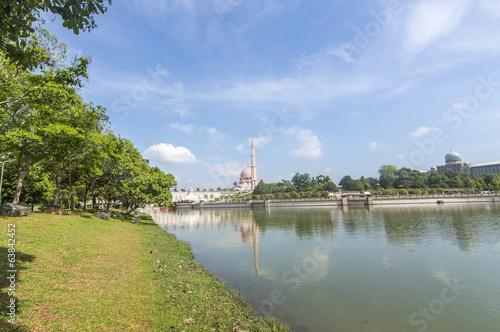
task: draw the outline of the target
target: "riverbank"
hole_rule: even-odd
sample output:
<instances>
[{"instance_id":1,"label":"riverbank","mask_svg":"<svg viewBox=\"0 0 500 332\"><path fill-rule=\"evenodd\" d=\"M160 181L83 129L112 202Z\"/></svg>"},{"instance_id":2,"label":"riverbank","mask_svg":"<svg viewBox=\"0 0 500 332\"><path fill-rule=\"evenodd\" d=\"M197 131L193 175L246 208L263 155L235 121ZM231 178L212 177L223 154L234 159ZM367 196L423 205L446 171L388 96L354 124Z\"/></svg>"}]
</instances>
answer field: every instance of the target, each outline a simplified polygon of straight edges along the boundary
<instances>
[{"instance_id":1,"label":"riverbank","mask_svg":"<svg viewBox=\"0 0 500 332\"><path fill-rule=\"evenodd\" d=\"M155 225L149 216L142 216L142 223L138 224L116 219L105 221L88 214L76 214L68 216L35 213L27 217L17 218L0 217L1 228L0 241L0 275L7 276L13 268L8 266L8 224L15 224L16 249L15 276L15 295L10 289L10 281L2 276L0 286L0 330L5 331L162 331L289 331L288 327L271 318L263 319L253 315L252 309L238 293L226 287L194 261L194 256L188 244L178 240ZM8 306L13 300L15 304L15 325L9 323Z\"/></svg>"},{"instance_id":2,"label":"riverbank","mask_svg":"<svg viewBox=\"0 0 500 332\"><path fill-rule=\"evenodd\" d=\"M343 197L340 199L300 199L278 200L264 200L237 202L209 202L187 203L177 203L174 208L181 209L193 209L214 208L218 209L243 208L260 208L283 207L338 207L343 208L348 207L379 206L402 205L437 204L459 204L500 202L500 195L451 195L391 196Z\"/></svg>"}]
</instances>

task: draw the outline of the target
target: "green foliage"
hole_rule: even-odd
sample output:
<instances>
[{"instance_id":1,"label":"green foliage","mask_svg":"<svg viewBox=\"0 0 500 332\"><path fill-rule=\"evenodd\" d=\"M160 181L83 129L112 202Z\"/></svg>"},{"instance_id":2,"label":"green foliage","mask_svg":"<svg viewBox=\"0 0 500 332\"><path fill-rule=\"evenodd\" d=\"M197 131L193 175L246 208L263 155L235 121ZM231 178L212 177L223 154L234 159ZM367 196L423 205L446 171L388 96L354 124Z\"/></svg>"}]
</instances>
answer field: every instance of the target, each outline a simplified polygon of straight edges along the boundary
<instances>
[{"instance_id":1,"label":"green foliage","mask_svg":"<svg viewBox=\"0 0 500 332\"><path fill-rule=\"evenodd\" d=\"M6 57L21 67L37 67L40 63L40 56L44 51L30 43L30 38L35 32L35 26L36 22L41 20L41 17L44 12L59 16L62 20L62 25L77 34L81 31L89 31L96 28L95 15L104 13L107 9L105 3L111 4L111 0L4 0L0 2L0 50L6 54Z\"/></svg>"},{"instance_id":2,"label":"green foliage","mask_svg":"<svg viewBox=\"0 0 500 332\"><path fill-rule=\"evenodd\" d=\"M167 206L172 204L170 189L176 185L174 177L150 166L129 141L117 137L105 129L108 120L103 107L89 103L84 103L77 92L87 78L88 58L76 59L70 67L64 66L66 48L44 30L40 30L38 35L31 35L30 44L40 49L40 67L36 71L24 66L18 66L11 62L11 58L0 50L0 153L16 159L6 177L6 189L1 195L17 203L20 199L33 204L64 204L73 209L78 196L85 203L89 194L95 204L98 197L108 202L108 208L113 202L120 201L126 209L131 210L145 204L155 204ZM65 19L69 17L65 6L71 3L80 7L72 7L73 21L68 26L72 28L84 29L93 27L93 20L89 21L86 15L94 11L93 6L100 6L102 0L84 1L60 1L28 1L26 5L42 5L48 8L59 8L58 13ZM4 10L14 4L18 1L2 1L0 5ZM2 21L0 25L11 23ZM6 37L0 33L0 38Z\"/></svg>"},{"instance_id":3,"label":"green foliage","mask_svg":"<svg viewBox=\"0 0 500 332\"><path fill-rule=\"evenodd\" d=\"M364 191L364 186L361 180L357 179L359 180L355 180L353 186L352 185L352 190L362 192Z\"/></svg>"},{"instance_id":4,"label":"green foliage","mask_svg":"<svg viewBox=\"0 0 500 332\"><path fill-rule=\"evenodd\" d=\"M267 198L272 196L276 199L285 199L305 197L309 198L312 197L321 197L323 192L327 193L324 197L328 197L328 191L329 192L338 192L339 190L333 181L327 176L320 175L315 178L311 178L309 174L304 174L296 173L292 180L283 180L278 183L272 183L266 184L262 179L257 185L253 192L254 197Z\"/></svg>"},{"instance_id":5,"label":"green foliage","mask_svg":"<svg viewBox=\"0 0 500 332\"><path fill-rule=\"evenodd\" d=\"M300 192L306 191L310 189L311 185L311 179L310 175L306 173L302 174L296 173L292 179L291 181L295 188Z\"/></svg>"},{"instance_id":6,"label":"green foliage","mask_svg":"<svg viewBox=\"0 0 500 332\"><path fill-rule=\"evenodd\" d=\"M354 185L354 181L351 176L347 175L340 180L339 185L341 185L344 189L348 191L352 190L352 189Z\"/></svg>"},{"instance_id":7,"label":"green foliage","mask_svg":"<svg viewBox=\"0 0 500 332\"><path fill-rule=\"evenodd\" d=\"M397 167L393 165L382 165L378 171L380 175L379 181L380 185L381 186L385 189L394 188L395 183L397 178L396 171L397 173Z\"/></svg>"},{"instance_id":8,"label":"green foliage","mask_svg":"<svg viewBox=\"0 0 500 332\"><path fill-rule=\"evenodd\" d=\"M324 185L324 189L329 192L339 192L339 188L337 186L332 180L328 180Z\"/></svg>"}]
</instances>

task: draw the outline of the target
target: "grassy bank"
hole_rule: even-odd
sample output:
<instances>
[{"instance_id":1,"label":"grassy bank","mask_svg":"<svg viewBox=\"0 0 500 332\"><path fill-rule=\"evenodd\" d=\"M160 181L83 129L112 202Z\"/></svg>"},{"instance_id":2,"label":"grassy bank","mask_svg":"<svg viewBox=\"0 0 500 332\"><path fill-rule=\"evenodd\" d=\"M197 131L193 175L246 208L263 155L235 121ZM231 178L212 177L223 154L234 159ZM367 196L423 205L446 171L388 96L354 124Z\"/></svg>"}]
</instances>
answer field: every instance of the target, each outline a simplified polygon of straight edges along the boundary
<instances>
[{"instance_id":1,"label":"grassy bank","mask_svg":"<svg viewBox=\"0 0 500 332\"><path fill-rule=\"evenodd\" d=\"M29 217L17 218L0 217L1 230L0 239L0 288L0 330L5 331L214 331L289 331L287 327L271 319L256 318L251 309L239 294L226 288L220 281L216 280L193 260L193 254L187 243L178 240L155 225L148 216L140 225L118 220L105 221L86 214L64 216L32 213ZM10 300L7 274L8 235L6 226L10 223L16 223L16 266L18 270L16 284L16 305L18 309L15 327L8 322L7 305Z\"/></svg>"}]
</instances>

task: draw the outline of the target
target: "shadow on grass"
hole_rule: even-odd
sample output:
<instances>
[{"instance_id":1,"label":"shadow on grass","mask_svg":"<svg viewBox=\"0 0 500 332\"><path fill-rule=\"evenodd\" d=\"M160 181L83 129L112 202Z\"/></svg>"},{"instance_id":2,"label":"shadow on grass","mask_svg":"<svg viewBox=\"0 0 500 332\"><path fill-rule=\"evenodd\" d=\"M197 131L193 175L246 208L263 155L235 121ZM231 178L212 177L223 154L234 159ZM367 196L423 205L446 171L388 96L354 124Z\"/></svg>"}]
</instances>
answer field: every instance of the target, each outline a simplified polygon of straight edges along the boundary
<instances>
[{"instance_id":1,"label":"shadow on grass","mask_svg":"<svg viewBox=\"0 0 500 332\"><path fill-rule=\"evenodd\" d=\"M123 219L121 218L112 218L109 220L119 221L127 223L130 223L145 226L156 226L156 223L153 221L151 216L147 214L141 212L140 216L140 220L138 221L133 221L133 217L132 214L126 215Z\"/></svg>"},{"instance_id":2,"label":"shadow on grass","mask_svg":"<svg viewBox=\"0 0 500 332\"><path fill-rule=\"evenodd\" d=\"M6 290L0 292L0 331L9 331L24 332L30 330L26 327L18 324L18 315L21 310L21 304L12 292L12 291L17 292L20 290L19 272L26 268L24 263L33 261L36 257L16 250L15 255L15 268L13 269L9 266L8 256L9 252L8 251L9 247L0 247L0 288ZM11 312L9 307L7 306L11 304L11 299L15 299L15 320L16 324L13 324L9 321L12 317L7 314ZM16 288L10 288L11 284L11 280L7 278L13 274L15 274L16 279L15 282ZM14 273L7 272L11 270L18 270Z\"/></svg>"}]
</instances>

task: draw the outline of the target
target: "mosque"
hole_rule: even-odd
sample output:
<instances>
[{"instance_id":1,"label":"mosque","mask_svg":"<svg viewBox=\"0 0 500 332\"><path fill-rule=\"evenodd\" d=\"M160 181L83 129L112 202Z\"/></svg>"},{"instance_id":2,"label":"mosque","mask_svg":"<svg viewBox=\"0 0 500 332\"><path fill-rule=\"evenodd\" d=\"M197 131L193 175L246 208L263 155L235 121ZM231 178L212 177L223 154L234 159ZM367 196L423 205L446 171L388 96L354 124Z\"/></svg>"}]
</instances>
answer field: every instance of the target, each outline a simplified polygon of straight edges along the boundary
<instances>
[{"instance_id":1,"label":"mosque","mask_svg":"<svg viewBox=\"0 0 500 332\"><path fill-rule=\"evenodd\" d=\"M462 162L460 154L451 149L449 153L445 155L445 165L437 166L437 170L438 174L443 175L447 171L451 171L449 170L460 172L467 173L473 176L480 176L484 174L496 174L500 173L500 161L496 162L480 163L482 164L473 165L467 162ZM431 171L436 169L432 168L431 167Z\"/></svg>"},{"instance_id":2,"label":"mosque","mask_svg":"<svg viewBox=\"0 0 500 332\"><path fill-rule=\"evenodd\" d=\"M252 139L251 150L251 165L246 168L240 173L240 177L239 182L234 181L233 186L233 190L240 191L253 191L258 184L257 171L255 160L255 152L254 143Z\"/></svg>"}]
</instances>

